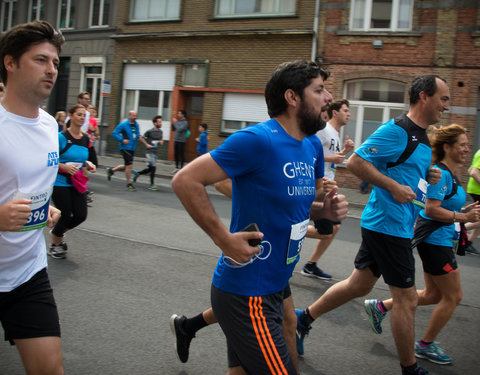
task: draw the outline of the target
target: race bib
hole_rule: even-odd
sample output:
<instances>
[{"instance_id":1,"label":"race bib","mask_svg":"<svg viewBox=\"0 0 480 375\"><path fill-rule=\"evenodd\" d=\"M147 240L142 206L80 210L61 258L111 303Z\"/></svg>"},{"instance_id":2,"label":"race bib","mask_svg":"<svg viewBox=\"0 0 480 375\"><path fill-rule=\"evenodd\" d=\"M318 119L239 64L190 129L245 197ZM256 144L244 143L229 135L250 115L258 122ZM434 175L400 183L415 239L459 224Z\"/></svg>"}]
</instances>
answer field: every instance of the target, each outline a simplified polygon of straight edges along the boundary
<instances>
[{"instance_id":1,"label":"race bib","mask_svg":"<svg viewBox=\"0 0 480 375\"><path fill-rule=\"evenodd\" d=\"M157 140L152 140L151 143L152 146L157 147L159 143L159 141Z\"/></svg>"},{"instance_id":2,"label":"race bib","mask_svg":"<svg viewBox=\"0 0 480 375\"><path fill-rule=\"evenodd\" d=\"M47 191L36 193L26 193L16 192L14 195L14 199L22 198L32 200L32 203L30 204L31 210L30 215L26 223L23 228L18 231L26 231L33 230L45 227L47 222L49 206L50 199L53 188L54 187L50 187Z\"/></svg>"},{"instance_id":3,"label":"race bib","mask_svg":"<svg viewBox=\"0 0 480 375\"><path fill-rule=\"evenodd\" d=\"M305 220L305 221L292 225L291 228L289 243L287 251L286 262L287 265L293 263L297 258L302 248L303 243L306 235L309 223L309 219Z\"/></svg>"},{"instance_id":4,"label":"race bib","mask_svg":"<svg viewBox=\"0 0 480 375\"><path fill-rule=\"evenodd\" d=\"M420 179L419 183L415 191L416 197L412 202L414 204L421 207L421 208L425 208L426 199L427 187L427 181L423 179Z\"/></svg>"}]
</instances>

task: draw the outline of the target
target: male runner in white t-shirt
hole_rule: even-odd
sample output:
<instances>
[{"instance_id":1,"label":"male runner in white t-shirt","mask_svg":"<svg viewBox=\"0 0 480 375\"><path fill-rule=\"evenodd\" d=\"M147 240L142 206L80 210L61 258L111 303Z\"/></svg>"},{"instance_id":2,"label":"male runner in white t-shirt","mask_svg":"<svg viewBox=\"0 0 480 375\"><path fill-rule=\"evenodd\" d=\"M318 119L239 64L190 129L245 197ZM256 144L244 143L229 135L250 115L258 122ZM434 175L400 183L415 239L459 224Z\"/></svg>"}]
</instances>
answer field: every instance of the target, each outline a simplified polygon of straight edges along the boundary
<instances>
[{"instance_id":1,"label":"male runner in white t-shirt","mask_svg":"<svg viewBox=\"0 0 480 375\"><path fill-rule=\"evenodd\" d=\"M346 136L342 147L341 145L339 133L342 126L346 125L350 117L349 104L348 100L343 99L331 103L328 110L328 114L330 119L325 128L317 132L317 135L322 142L325 162L324 173L324 178L333 181L335 178L336 165L343 163L347 153L353 150L354 146L354 142ZM319 238L317 244L309 260L304 266L301 272L304 276L319 278L327 281L333 277L317 266L317 262L332 242L340 227L341 222L332 222L326 219L314 221L315 226L309 226L307 237Z\"/></svg>"},{"instance_id":2,"label":"male runner in white t-shirt","mask_svg":"<svg viewBox=\"0 0 480 375\"><path fill-rule=\"evenodd\" d=\"M63 368L58 313L47 273L46 247L43 231L45 225L52 227L60 216L60 211L48 205L58 168L58 129L55 119L39 107L50 94L58 74L59 56L64 39L47 21L34 21L29 23L15 26L0 37L0 76L6 87L6 94L0 105L0 125L2 132L0 139L0 168L2 175L0 182L0 321L5 332L5 339L17 347L27 374L63 374Z\"/></svg>"}]
</instances>

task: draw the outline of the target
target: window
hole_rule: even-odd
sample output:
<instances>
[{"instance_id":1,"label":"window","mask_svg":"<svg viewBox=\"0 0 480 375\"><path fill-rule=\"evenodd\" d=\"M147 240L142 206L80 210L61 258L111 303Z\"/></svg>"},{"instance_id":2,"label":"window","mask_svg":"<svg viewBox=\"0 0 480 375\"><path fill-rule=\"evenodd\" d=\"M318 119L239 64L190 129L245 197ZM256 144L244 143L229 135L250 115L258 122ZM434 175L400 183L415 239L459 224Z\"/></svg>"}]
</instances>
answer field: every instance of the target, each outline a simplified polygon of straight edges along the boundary
<instances>
[{"instance_id":1,"label":"window","mask_svg":"<svg viewBox=\"0 0 480 375\"><path fill-rule=\"evenodd\" d=\"M44 2L43 0L30 0L29 3L29 21L45 19Z\"/></svg>"},{"instance_id":2,"label":"window","mask_svg":"<svg viewBox=\"0 0 480 375\"><path fill-rule=\"evenodd\" d=\"M184 64L184 76L183 85L185 86L206 87L206 66L203 64Z\"/></svg>"},{"instance_id":3,"label":"window","mask_svg":"<svg viewBox=\"0 0 480 375\"><path fill-rule=\"evenodd\" d=\"M2 1L1 6L1 17L0 21L1 25L0 24L1 32L7 31L9 29L13 26L15 17L16 15L16 1L10 0L12 1Z\"/></svg>"},{"instance_id":4,"label":"window","mask_svg":"<svg viewBox=\"0 0 480 375\"><path fill-rule=\"evenodd\" d=\"M110 0L91 0L90 5L90 27L108 26L109 20Z\"/></svg>"},{"instance_id":5,"label":"window","mask_svg":"<svg viewBox=\"0 0 480 375\"><path fill-rule=\"evenodd\" d=\"M58 13L58 27L61 29L70 28L74 28L74 22L75 8L73 0L59 0Z\"/></svg>"},{"instance_id":6,"label":"window","mask_svg":"<svg viewBox=\"0 0 480 375\"><path fill-rule=\"evenodd\" d=\"M215 15L218 17L252 16L277 15L295 15L295 0L216 0L216 10Z\"/></svg>"},{"instance_id":7,"label":"window","mask_svg":"<svg viewBox=\"0 0 480 375\"><path fill-rule=\"evenodd\" d=\"M169 20L175 19L179 19L180 15L180 0L133 0L132 3L131 15L131 19L135 21Z\"/></svg>"},{"instance_id":8,"label":"window","mask_svg":"<svg viewBox=\"0 0 480 375\"><path fill-rule=\"evenodd\" d=\"M346 135L353 139L357 147L382 124L390 119L398 116L406 111L407 107L405 104L405 84L393 81L383 80L360 80L348 82L346 85L344 97L348 99L350 103L350 110L351 116L347 125L342 128L342 138Z\"/></svg>"},{"instance_id":9,"label":"window","mask_svg":"<svg viewBox=\"0 0 480 375\"><path fill-rule=\"evenodd\" d=\"M413 4L413 0L352 0L351 6L350 23L350 30L370 31L381 30L388 31L411 30Z\"/></svg>"},{"instance_id":10,"label":"window","mask_svg":"<svg viewBox=\"0 0 480 375\"><path fill-rule=\"evenodd\" d=\"M152 127L152 118L159 114L162 116L163 122L164 138L168 140L166 124L168 128L171 112L171 91L155 90L124 90L124 97L122 109L122 118L124 119L128 117L128 112L132 110L137 111L137 120L139 123L142 133Z\"/></svg>"},{"instance_id":11,"label":"window","mask_svg":"<svg viewBox=\"0 0 480 375\"><path fill-rule=\"evenodd\" d=\"M226 93L224 99L222 117L221 131L225 133L232 133L249 125L268 120L269 118L264 96L260 94L248 94Z\"/></svg>"}]
</instances>

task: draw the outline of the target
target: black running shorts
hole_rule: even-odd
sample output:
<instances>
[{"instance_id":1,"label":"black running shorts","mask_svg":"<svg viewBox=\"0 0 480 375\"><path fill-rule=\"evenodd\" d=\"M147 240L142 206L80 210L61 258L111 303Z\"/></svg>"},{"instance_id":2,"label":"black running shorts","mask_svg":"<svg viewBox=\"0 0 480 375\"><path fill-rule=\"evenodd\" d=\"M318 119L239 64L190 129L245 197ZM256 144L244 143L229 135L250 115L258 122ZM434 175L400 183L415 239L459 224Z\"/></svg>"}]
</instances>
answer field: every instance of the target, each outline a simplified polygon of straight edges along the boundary
<instances>
[{"instance_id":1,"label":"black running shorts","mask_svg":"<svg viewBox=\"0 0 480 375\"><path fill-rule=\"evenodd\" d=\"M60 337L60 326L58 313L52 290L46 269L43 269L36 274L28 281L11 291L10 292L0 293L0 320L5 332L5 340L14 345L13 339L22 339L44 337Z\"/></svg>"},{"instance_id":2,"label":"black running shorts","mask_svg":"<svg viewBox=\"0 0 480 375\"><path fill-rule=\"evenodd\" d=\"M457 269L458 267L453 248L451 247L434 245L423 242L416 247L423 264L424 272L434 276L438 276L447 274Z\"/></svg>"},{"instance_id":3,"label":"black running shorts","mask_svg":"<svg viewBox=\"0 0 480 375\"><path fill-rule=\"evenodd\" d=\"M120 150L121 153L124 160L124 164L125 166L132 165L133 163L134 155L134 151L130 150Z\"/></svg>"},{"instance_id":4,"label":"black running shorts","mask_svg":"<svg viewBox=\"0 0 480 375\"><path fill-rule=\"evenodd\" d=\"M267 296L242 296L221 291L212 285L211 290L211 302L214 313L227 339L228 364L230 368L241 366L249 374L297 374L289 353L282 331L283 311L283 301L286 295L286 290Z\"/></svg>"},{"instance_id":5,"label":"black running shorts","mask_svg":"<svg viewBox=\"0 0 480 375\"><path fill-rule=\"evenodd\" d=\"M415 283L415 263L411 247L411 239L392 236L362 228L361 227L362 241L359 250L355 259L355 268L360 269L370 268L376 277L382 276L386 284L401 288L411 288Z\"/></svg>"}]
</instances>

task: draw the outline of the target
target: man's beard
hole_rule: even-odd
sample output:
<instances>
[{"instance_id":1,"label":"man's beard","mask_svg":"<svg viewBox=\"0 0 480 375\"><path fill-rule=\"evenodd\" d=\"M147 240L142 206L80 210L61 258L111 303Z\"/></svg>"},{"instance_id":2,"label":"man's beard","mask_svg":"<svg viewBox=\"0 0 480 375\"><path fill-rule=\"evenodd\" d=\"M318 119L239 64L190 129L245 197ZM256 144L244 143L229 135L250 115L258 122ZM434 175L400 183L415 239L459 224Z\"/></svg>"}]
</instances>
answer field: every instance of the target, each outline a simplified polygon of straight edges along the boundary
<instances>
[{"instance_id":1,"label":"man's beard","mask_svg":"<svg viewBox=\"0 0 480 375\"><path fill-rule=\"evenodd\" d=\"M302 102L299 113L298 113L297 117L299 121L300 129L303 132L308 136L316 134L320 130L325 129L326 123L321 117L321 113L317 115L310 111L305 102Z\"/></svg>"}]
</instances>

